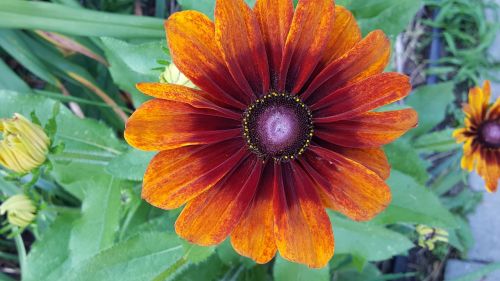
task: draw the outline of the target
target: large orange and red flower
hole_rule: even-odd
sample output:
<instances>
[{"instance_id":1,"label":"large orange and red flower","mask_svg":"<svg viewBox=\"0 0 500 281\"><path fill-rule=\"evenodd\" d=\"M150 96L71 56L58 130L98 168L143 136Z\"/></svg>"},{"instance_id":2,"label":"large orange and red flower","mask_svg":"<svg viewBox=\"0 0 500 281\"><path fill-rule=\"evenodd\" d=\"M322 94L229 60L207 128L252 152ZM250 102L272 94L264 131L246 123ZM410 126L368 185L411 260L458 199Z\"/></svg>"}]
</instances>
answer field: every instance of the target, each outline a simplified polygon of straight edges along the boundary
<instances>
[{"instance_id":1,"label":"large orange and red flower","mask_svg":"<svg viewBox=\"0 0 500 281\"><path fill-rule=\"evenodd\" d=\"M270 261L278 250L285 259L321 268L329 261L334 251L333 231L325 207L338 211L357 221L369 220L384 209L391 200L390 188L383 182L389 175L390 167L381 147L395 140L417 124L417 113L411 109L376 113L377 108L404 98L412 90L408 77L395 73L383 73L390 58L390 42L382 31L374 31L363 38L353 15L343 7L335 6L332 0L300 0L295 10L291 0L258 0L253 11L241 0L217 0L214 22L200 12L186 11L173 14L165 23L168 42L174 63L200 90L169 84L143 83L136 85L140 91L155 98L142 105L128 121L125 136L128 143L139 149L161 151L151 162L145 174L142 195L145 200L158 208L173 209L186 204L175 225L178 235L201 246L219 244L229 235L235 251L262 264Z\"/></svg>"},{"instance_id":2,"label":"large orange and red flower","mask_svg":"<svg viewBox=\"0 0 500 281\"><path fill-rule=\"evenodd\" d=\"M465 128L455 129L454 136L459 143L464 143L461 165L463 169L470 171L476 169L478 173L486 182L486 189L490 192L495 192L498 186L498 182L500 178L500 99L497 99L494 104L490 106L491 91L490 82L485 81L483 88L477 87L470 90L469 95L469 102L463 105L463 110L465 114Z\"/></svg>"}]
</instances>

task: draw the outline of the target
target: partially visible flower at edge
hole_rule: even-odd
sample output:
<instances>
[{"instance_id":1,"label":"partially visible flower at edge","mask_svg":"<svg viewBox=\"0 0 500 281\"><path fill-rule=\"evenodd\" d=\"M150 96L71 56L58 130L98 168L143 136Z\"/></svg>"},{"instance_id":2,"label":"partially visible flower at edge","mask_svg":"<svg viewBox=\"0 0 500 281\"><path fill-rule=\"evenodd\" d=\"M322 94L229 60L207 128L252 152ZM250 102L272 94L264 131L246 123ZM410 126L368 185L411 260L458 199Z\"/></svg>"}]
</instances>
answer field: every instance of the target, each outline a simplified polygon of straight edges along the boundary
<instances>
[{"instance_id":1,"label":"partially visible flower at edge","mask_svg":"<svg viewBox=\"0 0 500 281\"><path fill-rule=\"evenodd\" d=\"M33 123L21 115L16 113L12 119L0 119L0 164L6 168L17 173L27 173L43 164L46 159L50 144L50 139L44 131L39 125Z\"/></svg>"},{"instance_id":2,"label":"partially visible flower at edge","mask_svg":"<svg viewBox=\"0 0 500 281\"><path fill-rule=\"evenodd\" d=\"M31 199L23 194L19 194L10 197L0 205L0 215L7 213L7 219L10 224L16 226L23 228L29 225L33 221L36 216L36 208Z\"/></svg>"},{"instance_id":3,"label":"partially visible flower at edge","mask_svg":"<svg viewBox=\"0 0 500 281\"><path fill-rule=\"evenodd\" d=\"M431 251L435 249L435 244L440 241L441 242L448 243L448 237L449 235L447 231L439 228L434 228L424 225L418 225L416 228L417 233L419 234L418 243L419 247L425 248Z\"/></svg>"},{"instance_id":4,"label":"partially visible flower at edge","mask_svg":"<svg viewBox=\"0 0 500 281\"><path fill-rule=\"evenodd\" d=\"M155 98L143 104L128 120L125 132L127 142L138 149L161 152L153 158L144 176L142 196L150 204L163 209L175 209L185 205L175 224L176 231L182 238L199 245L217 245L230 236L232 245L237 252L260 263L270 262L278 250L283 258L317 268L325 266L334 254L334 240L331 222L325 208L333 209L356 221L369 221L388 206L391 200L391 192L385 181L390 175L390 167L382 146L392 142L417 125L419 117L413 109L379 112L374 110L404 98L412 91L408 76L396 73L383 73L390 59L390 41L380 29L363 37L352 13L330 0L299 0L295 11L292 0L257 0L253 10L242 0L216 0L215 21L196 11L185 11L172 14L165 24L170 53L175 64L199 89L164 83L141 83L136 86L140 91Z\"/></svg>"},{"instance_id":5,"label":"partially visible flower at edge","mask_svg":"<svg viewBox=\"0 0 500 281\"><path fill-rule=\"evenodd\" d=\"M456 139L458 143L464 143L463 148L463 156L461 162L462 168L470 172L475 169L478 173L486 182L486 188L488 192L496 192L500 175L500 99L498 99L490 106L491 90L490 81L485 81L483 88L477 87L471 89L469 93L469 101L463 105L463 110L465 114L465 128L460 128L454 131L453 135Z\"/></svg>"}]
</instances>

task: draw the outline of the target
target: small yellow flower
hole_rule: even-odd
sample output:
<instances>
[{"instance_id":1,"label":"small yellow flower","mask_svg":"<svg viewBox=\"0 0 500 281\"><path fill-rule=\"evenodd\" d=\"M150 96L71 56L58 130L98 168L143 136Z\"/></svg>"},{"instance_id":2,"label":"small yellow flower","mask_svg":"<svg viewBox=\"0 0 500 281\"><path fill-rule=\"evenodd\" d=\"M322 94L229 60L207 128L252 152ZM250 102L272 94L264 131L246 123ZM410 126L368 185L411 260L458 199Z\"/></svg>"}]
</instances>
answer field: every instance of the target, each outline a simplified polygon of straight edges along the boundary
<instances>
[{"instance_id":1,"label":"small yellow flower","mask_svg":"<svg viewBox=\"0 0 500 281\"><path fill-rule=\"evenodd\" d=\"M16 226L23 228L29 225L33 221L35 217L36 208L31 200L26 195L22 194L18 194L8 198L0 207L0 215L7 213L7 219L10 224Z\"/></svg>"},{"instance_id":2,"label":"small yellow flower","mask_svg":"<svg viewBox=\"0 0 500 281\"><path fill-rule=\"evenodd\" d=\"M180 71L174 63L171 63L170 65L166 67L164 72L161 74L160 78L160 82L185 86L191 88L195 88L196 86L182 73Z\"/></svg>"},{"instance_id":3,"label":"small yellow flower","mask_svg":"<svg viewBox=\"0 0 500 281\"><path fill-rule=\"evenodd\" d=\"M0 164L8 169L18 173L26 173L40 166L45 162L50 143L50 139L39 125L33 123L21 115L16 113L12 119L0 119Z\"/></svg>"},{"instance_id":4,"label":"small yellow flower","mask_svg":"<svg viewBox=\"0 0 500 281\"><path fill-rule=\"evenodd\" d=\"M428 226L422 225L417 225L416 230L419 235L418 243L420 247L429 249L430 251L434 250L435 246L435 244L439 241L446 243L448 243L448 236L449 236L448 232L442 229L436 228L432 228Z\"/></svg>"}]
</instances>

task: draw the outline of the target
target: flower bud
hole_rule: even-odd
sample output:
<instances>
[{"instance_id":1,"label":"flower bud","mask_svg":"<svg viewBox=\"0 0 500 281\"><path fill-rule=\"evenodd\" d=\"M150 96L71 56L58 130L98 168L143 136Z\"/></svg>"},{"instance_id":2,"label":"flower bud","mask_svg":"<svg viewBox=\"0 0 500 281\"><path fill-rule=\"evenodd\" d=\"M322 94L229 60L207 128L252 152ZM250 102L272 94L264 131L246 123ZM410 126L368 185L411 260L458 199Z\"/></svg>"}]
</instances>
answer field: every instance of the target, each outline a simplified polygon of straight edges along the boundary
<instances>
[{"instance_id":1,"label":"flower bud","mask_svg":"<svg viewBox=\"0 0 500 281\"><path fill-rule=\"evenodd\" d=\"M419 235L418 243L420 247L425 248L426 248L431 251L435 249L435 244L439 241L446 243L448 243L448 236L449 236L448 232L442 229L436 228L432 228L428 226L422 225L417 225L416 230Z\"/></svg>"},{"instance_id":2,"label":"flower bud","mask_svg":"<svg viewBox=\"0 0 500 281\"><path fill-rule=\"evenodd\" d=\"M164 72L160 75L160 82L185 86L190 88L194 88L196 87L184 74L183 75L173 62L170 65L166 67Z\"/></svg>"},{"instance_id":3,"label":"flower bud","mask_svg":"<svg viewBox=\"0 0 500 281\"><path fill-rule=\"evenodd\" d=\"M10 224L16 226L23 228L29 225L33 221L35 217L36 208L31 200L26 195L22 194L18 194L8 198L7 200L0 205L0 215L7 213L7 219Z\"/></svg>"},{"instance_id":4,"label":"flower bud","mask_svg":"<svg viewBox=\"0 0 500 281\"><path fill-rule=\"evenodd\" d=\"M50 140L46 134L40 126L33 123L21 115L16 113L12 119L0 119L0 164L8 169L18 173L26 173L40 166L45 162L50 143Z\"/></svg>"}]
</instances>

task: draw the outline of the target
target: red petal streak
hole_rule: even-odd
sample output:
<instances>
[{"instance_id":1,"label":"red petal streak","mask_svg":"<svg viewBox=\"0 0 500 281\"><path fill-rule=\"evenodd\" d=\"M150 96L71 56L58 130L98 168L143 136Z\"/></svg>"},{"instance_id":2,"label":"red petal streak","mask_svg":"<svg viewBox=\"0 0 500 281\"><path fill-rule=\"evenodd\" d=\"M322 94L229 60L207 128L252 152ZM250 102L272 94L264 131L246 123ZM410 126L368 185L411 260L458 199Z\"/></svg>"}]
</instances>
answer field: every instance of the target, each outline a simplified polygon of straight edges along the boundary
<instances>
[{"instance_id":1,"label":"red petal streak","mask_svg":"<svg viewBox=\"0 0 500 281\"><path fill-rule=\"evenodd\" d=\"M290 29L294 11L292 1L288 0L257 0L254 10L261 29L269 63L272 88L276 89L279 78L278 77L284 49L286 38Z\"/></svg>"},{"instance_id":2,"label":"red petal streak","mask_svg":"<svg viewBox=\"0 0 500 281\"><path fill-rule=\"evenodd\" d=\"M333 255L334 249L334 245L332 229L330 221L320 200L314 189L307 185L303 178L298 176L294 162L282 164L274 172L281 174L274 191L275 234L277 246L282 256L286 259L295 262L302 263L314 268L320 268L326 265Z\"/></svg>"},{"instance_id":3,"label":"red petal streak","mask_svg":"<svg viewBox=\"0 0 500 281\"><path fill-rule=\"evenodd\" d=\"M325 206L340 212L354 220L361 221L369 220L386 208L389 204L391 200L391 193L389 188L381 178L375 173L362 165L347 158L333 151L315 146L311 146L312 153L306 153L304 161L301 161L301 164L316 184L315 187L319 193Z\"/></svg>"},{"instance_id":4,"label":"red petal streak","mask_svg":"<svg viewBox=\"0 0 500 281\"><path fill-rule=\"evenodd\" d=\"M247 210L236 227L231 234L231 242L235 250L241 255L249 257L261 264L269 262L275 255L277 249L274 236L273 193L274 187L277 183L273 170L273 166L272 162L268 162L265 168L255 196Z\"/></svg>"},{"instance_id":5,"label":"red petal streak","mask_svg":"<svg viewBox=\"0 0 500 281\"><path fill-rule=\"evenodd\" d=\"M312 82L307 89L301 96L303 100L312 99L308 102L313 104L322 98L345 86L365 79L371 76L381 73L388 64L390 56L390 41L381 30L377 30L372 32L341 57L327 65L323 70Z\"/></svg>"},{"instance_id":6,"label":"red petal streak","mask_svg":"<svg viewBox=\"0 0 500 281\"><path fill-rule=\"evenodd\" d=\"M125 133L125 138L130 145L143 150L157 151L171 149L189 145L214 143L241 136L240 121L220 117L216 116L217 112L211 110L192 107L191 105L183 103L157 99L153 99L140 106L127 121Z\"/></svg>"},{"instance_id":7,"label":"red petal streak","mask_svg":"<svg viewBox=\"0 0 500 281\"><path fill-rule=\"evenodd\" d=\"M406 97L411 92L411 85L408 77L404 75L396 73L384 73L369 78L365 80L338 90L330 94L310 107L314 112L314 122L319 123L326 123L343 120L350 119L361 114L394 102Z\"/></svg>"},{"instance_id":8,"label":"red petal streak","mask_svg":"<svg viewBox=\"0 0 500 281\"><path fill-rule=\"evenodd\" d=\"M215 32L215 28L210 19L201 13L194 11L184 11L172 14L165 23L168 43L172 58L177 67L195 84L203 90L211 94L213 98L223 103L239 109L245 109L245 105L251 101L243 95L239 94L241 91L232 78L214 38Z\"/></svg>"},{"instance_id":9,"label":"red petal streak","mask_svg":"<svg viewBox=\"0 0 500 281\"><path fill-rule=\"evenodd\" d=\"M136 85L137 89L143 93L156 98L161 99L189 104L194 107L198 108L211 109L220 113L220 116L230 118L236 120L241 120L241 114L217 105L211 96L206 92L175 84L155 83L138 83Z\"/></svg>"},{"instance_id":10,"label":"red petal streak","mask_svg":"<svg viewBox=\"0 0 500 281\"><path fill-rule=\"evenodd\" d=\"M221 49L228 68L234 79L244 94L251 98L255 96L259 96L268 92L270 82L269 67L265 48L259 25L255 15L243 0L217 0L215 10L215 34L217 42Z\"/></svg>"},{"instance_id":11,"label":"red petal streak","mask_svg":"<svg viewBox=\"0 0 500 281\"><path fill-rule=\"evenodd\" d=\"M287 38L284 51L282 63L280 69L280 80L278 86L279 91L288 90L294 95L302 88L314 70L321 58L332 30L334 19L334 4L332 0L317 0L313 1L307 0L299 0Z\"/></svg>"},{"instance_id":12,"label":"red petal streak","mask_svg":"<svg viewBox=\"0 0 500 281\"><path fill-rule=\"evenodd\" d=\"M317 123L315 126L315 135L319 138L335 144L347 147L359 148L378 147L385 145L392 142L400 137L412 128L416 127L418 122L418 116L416 111L412 109L404 109L404 110L384 112L367 112L352 119L329 123Z\"/></svg>"},{"instance_id":13,"label":"red petal streak","mask_svg":"<svg viewBox=\"0 0 500 281\"><path fill-rule=\"evenodd\" d=\"M177 220L175 226L176 232L185 239L193 243L201 245L213 245L221 243L230 233L236 225L247 208L255 194L262 170L263 166L262 162L254 155L250 155L247 159L233 169L234 170L212 188L189 202L183 210Z\"/></svg>"},{"instance_id":14,"label":"red petal streak","mask_svg":"<svg viewBox=\"0 0 500 281\"><path fill-rule=\"evenodd\" d=\"M222 179L226 174L246 156L248 155L248 151L241 139L236 140L231 140L211 145L197 146L190 146L161 152L155 156L149 165L144 178L142 196L145 200L154 206L164 209L174 209L179 207L200 194L209 189Z\"/></svg>"}]
</instances>

